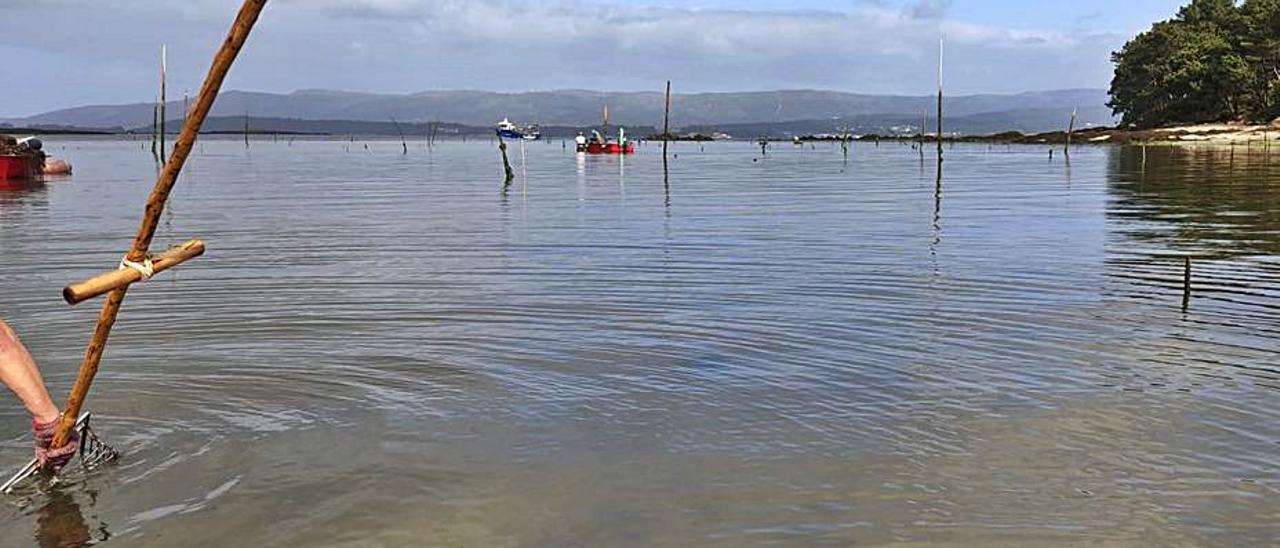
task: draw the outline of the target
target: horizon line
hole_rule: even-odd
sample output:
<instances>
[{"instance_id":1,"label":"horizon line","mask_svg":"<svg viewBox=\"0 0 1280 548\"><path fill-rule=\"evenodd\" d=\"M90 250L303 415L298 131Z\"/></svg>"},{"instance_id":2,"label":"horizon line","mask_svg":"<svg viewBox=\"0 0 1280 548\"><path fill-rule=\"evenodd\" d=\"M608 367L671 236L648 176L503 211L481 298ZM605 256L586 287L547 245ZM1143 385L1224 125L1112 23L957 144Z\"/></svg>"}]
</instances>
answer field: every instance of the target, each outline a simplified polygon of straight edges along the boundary
<instances>
[{"instance_id":1,"label":"horizon line","mask_svg":"<svg viewBox=\"0 0 1280 548\"><path fill-rule=\"evenodd\" d=\"M602 95L626 95L649 94L662 96L664 92L659 90L650 91L644 90L594 90L582 88L567 88L518 91L514 92L463 88L449 89L422 90L406 93L361 91L327 88L299 88L287 92L261 91L242 89L231 89L218 92L219 96L234 93L287 96L311 92L325 92L388 97L402 97L406 98L433 93L479 93L511 96L544 93L586 93ZM874 97L894 97L918 99L936 97L936 94L874 93L819 88L780 88L769 90L673 92L672 97L683 96L812 92ZM947 98L953 100L958 98L1015 96L1061 92L1087 92L1096 91L1107 92L1107 88L1087 87L1074 87L1023 91L1006 93L980 93L954 94ZM152 101L133 101L120 103L92 103L69 106L23 115L0 118L5 121L17 121L43 115L76 109L102 107L119 107L152 104ZM182 99L169 99L166 104L181 103Z\"/></svg>"}]
</instances>

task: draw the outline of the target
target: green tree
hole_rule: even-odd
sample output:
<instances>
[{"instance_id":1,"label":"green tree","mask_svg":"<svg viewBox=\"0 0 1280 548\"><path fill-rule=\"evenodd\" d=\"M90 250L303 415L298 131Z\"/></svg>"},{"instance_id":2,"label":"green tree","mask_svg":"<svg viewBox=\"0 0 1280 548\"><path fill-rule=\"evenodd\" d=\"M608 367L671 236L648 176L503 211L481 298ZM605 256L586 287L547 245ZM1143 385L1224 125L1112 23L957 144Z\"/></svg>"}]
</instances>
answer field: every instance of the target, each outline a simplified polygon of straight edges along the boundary
<instances>
[{"instance_id":1,"label":"green tree","mask_svg":"<svg viewBox=\"0 0 1280 548\"><path fill-rule=\"evenodd\" d=\"M1112 110L1122 116L1123 123L1142 127L1239 119L1257 115L1263 91L1259 87L1259 67L1246 46L1252 29L1270 24L1256 23L1248 17L1246 8L1230 0L1195 0L1181 9L1174 19L1154 24L1150 30L1137 36L1112 56L1116 68L1110 91ZM1280 7L1280 0L1255 0L1261 12L1280 14L1280 10L1260 8L1262 3ZM1258 44L1260 57L1270 46Z\"/></svg>"},{"instance_id":2,"label":"green tree","mask_svg":"<svg viewBox=\"0 0 1280 548\"><path fill-rule=\"evenodd\" d=\"M1240 51L1251 67L1251 97L1249 115L1254 120L1272 120L1280 116L1280 0L1246 0L1240 7L1242 26L1241 30Z\"/></svg>"}]
</instances>

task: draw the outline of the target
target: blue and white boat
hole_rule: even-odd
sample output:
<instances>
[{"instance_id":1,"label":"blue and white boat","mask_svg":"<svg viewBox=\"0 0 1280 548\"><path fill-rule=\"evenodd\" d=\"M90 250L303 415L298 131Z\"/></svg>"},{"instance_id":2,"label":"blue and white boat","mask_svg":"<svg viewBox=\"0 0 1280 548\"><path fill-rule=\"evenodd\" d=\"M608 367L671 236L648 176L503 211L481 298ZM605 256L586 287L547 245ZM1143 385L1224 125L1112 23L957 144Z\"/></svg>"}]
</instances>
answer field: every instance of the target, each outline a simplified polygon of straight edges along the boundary
<instances>
[{"instance_id":1,"label":"blue and white boat","mask_svg":"<svg viewBox=\"0 0 1280 548\"><path fill-rule=\"evenodd\" d=\"M532 140L538 140L540 137L540 130L536 124L528 127L520 127L505 118L496 125L496 132L498 136L502 138Z\"/></svg>"}]
</instances>

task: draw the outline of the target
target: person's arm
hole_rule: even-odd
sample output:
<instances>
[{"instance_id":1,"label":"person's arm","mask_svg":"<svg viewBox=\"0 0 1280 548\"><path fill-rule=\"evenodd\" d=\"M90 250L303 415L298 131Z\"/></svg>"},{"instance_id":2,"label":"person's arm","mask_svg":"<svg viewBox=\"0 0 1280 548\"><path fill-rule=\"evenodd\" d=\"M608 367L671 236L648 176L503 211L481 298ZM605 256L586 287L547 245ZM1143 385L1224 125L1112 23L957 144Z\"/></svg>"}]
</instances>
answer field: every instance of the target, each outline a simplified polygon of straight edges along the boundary
<instances>
[{"instance_id":1,"label":"person's arm","mask_svg":"<svg viewBox=\"0 0 1280 548\"><path fill-rule=\"evenodd\" d=\"M59 410L50 397L34 359L12 330L4 321L0 319L0 379L22 402L31 414L35 446L35 455L42 465L48 464L56 469L66 464L77 452L79 439L74 432L66 445L54 448L52 443L61 415Z\"/></svg>"},{"instance_id":2,"label":"person's arm","mask_svg":"<svg viewBox=\"0 0 1280 548\"><path fill-rule=\"evenodd\" d=\"M31 414L34 421L38 423L46 423L55 421L61 416L57 407L52 401L39 371L33 358L4 320L0 320L0 381L19 398Z\"/></svg>"}]
</instances>

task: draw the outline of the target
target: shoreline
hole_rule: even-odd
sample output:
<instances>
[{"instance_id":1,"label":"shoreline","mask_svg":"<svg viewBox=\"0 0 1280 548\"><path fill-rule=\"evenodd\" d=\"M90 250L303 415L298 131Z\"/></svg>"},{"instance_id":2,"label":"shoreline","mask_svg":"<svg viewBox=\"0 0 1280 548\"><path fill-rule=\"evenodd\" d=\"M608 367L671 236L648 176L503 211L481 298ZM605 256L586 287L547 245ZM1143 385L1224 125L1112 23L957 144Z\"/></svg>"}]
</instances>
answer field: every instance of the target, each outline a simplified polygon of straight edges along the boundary
<instances>
[{"instance_id":1,"label":"shoreline","mask_svg":"<svg viewBox=\"0 0 1280 548\"><path fill-rule=\"evenodd\" d=\"M1111 127L1086 128L1071 133L1071 145L1145 145L1168 146L1205 144L1216 145L1236 145L1280 140L1280 125L1264 124L1208 123L1148 129L1123 129ZM1029 134L1015 131L983 135L946 135L942 140L948 143L975 143L1041 145L1066 145L1068 135L1066 131L1055 131ZM2 131L18 134L101 137L146 137L145 133L84 128L52 128L0 127ZM253 136L332 137L345 139L354 136L365 138L396 137L379 133L361 134L340 134L325 132L291 131L270 131L252 128L248 133ZM891 135L865 134L849 137L854 141L937 142L934 134ZM669 142L758 141L760 138L719 138L701 134L693 136L672 136ZM828 134L799 136L799 142L839 142L841 138ZM243 135L244 131L218 130L200 132L209 136ZM796 142L794 137L765 137L768 142ZM661 142L660 137L649 136L638 141ZM465 137L483 138L483 134L469 135Z\"/></svg>"},{"instance_id":2,"label":"shoreline","mask_svg":"<svg viewBox=\"0 0 1280 548\"><path fill-rule=\"evenodd\" d=\"M1280 139L1280 126L1268 124L1208 123L1148 129L1091 128L1074 131L1071 135L1071 145L1095 145L1102 144L1127 145L1131 144L1171 146L1193 144L1221 144L1236 145L1256 142L1263 143ZM1011 131L994 134L977 136L962 135L942 137L944 142L959 142L1013 144L1066 144L1068 132L1058 131L1030 134ZM903 141L920 141L921 135L865 135L855 138L861 141L890 140ZM936 142L936 136L926 135L922 138L926 142Z\"/></svg>"}]
</instances>

